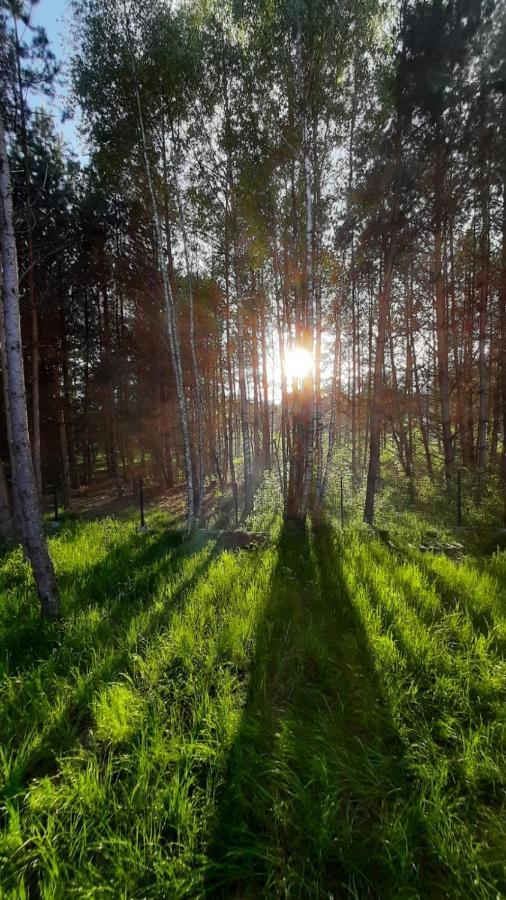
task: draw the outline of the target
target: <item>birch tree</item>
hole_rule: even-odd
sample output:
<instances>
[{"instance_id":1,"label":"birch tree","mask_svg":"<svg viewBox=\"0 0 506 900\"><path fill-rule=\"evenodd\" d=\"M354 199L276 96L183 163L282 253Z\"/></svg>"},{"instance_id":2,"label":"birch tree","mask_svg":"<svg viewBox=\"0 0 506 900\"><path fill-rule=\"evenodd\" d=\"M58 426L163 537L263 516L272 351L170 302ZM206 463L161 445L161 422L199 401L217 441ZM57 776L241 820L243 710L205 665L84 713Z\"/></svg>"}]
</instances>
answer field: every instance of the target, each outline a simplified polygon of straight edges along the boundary
<instances>
[{"instance_id":1,"label":"birch tree","mask_svg":"<svg viewBox=\"0 0 506 900\"><path fill-rule=\"evenodd\" d=\"M19 304L19 284L11 180L3 116L0 116L0 227L2 258L2 310L5 338L6 376L8 387L9 401L11 465L15 473L15 487L18 495L22 518L23 544L31 564L42 613L46 617L54 618L60 615L60 602L57 582L45 539L31 452L27 414Z\"/></svg>"}]
</instances>

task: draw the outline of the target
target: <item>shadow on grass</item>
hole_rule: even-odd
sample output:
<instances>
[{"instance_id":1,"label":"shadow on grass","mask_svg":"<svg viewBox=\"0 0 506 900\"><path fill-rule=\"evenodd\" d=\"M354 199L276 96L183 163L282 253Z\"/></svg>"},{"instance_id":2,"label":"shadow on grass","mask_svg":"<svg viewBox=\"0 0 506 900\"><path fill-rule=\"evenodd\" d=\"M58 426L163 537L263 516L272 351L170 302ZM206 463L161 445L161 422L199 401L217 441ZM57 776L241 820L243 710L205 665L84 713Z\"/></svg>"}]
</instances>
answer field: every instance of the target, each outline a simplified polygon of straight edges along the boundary
<instances>
[{"instance_id":1,"label":"shadow on grass","mask_svg":"<svg viewBox=\"0 0 506 900\"><path fill-rule=\"evenodd\" d=\"M124 623L149 600L150 589L158 577L160 564L165 561L167 568L173 566L176 552L185 550L181 533L165 531L156 536L134 533L109 551L100 561L82 571L69 569L60 573L58 578L63 608L63 620L56 622L41 619L34 589L21 566L0 577L0 590L18 592L9 622L4 619L4 632L2 636L0 671L10 674L32 668L51 655L66 637L68 630L68 620L83 610L95 607L107 610L108 617L115 621ZM136 589L143 581L142 590Z\"/></svg>"},{"instance_id":2,"label":"shadow on grass","mask_svg":"<svg viewBox=\"0 0 506 900\"><path fill-rule=\"evenodd\" d=\"M393 548L387 545L386 549L389 554L393 567L405 564L415 564L422 573L441 600L443 612L450 615L454 612L464 614L470 618L474 631L491 640L491 645L499 655L506 653L506 641L500 635L502 620L493 606L493 599L483 596L480 600L480 609L473 599L471 586L469 595L463 596L458 587L458 579L452 577L452 571L438 571L435 564L438 557L431 554L406 549L401 546ZM385 547L373 539L369 539L369 550L372 557L377 561L379 566L386 564L385 555ZM476 567L473 574L477 575L486 574L496 582L498 591L504 590L504 583L492 572ZM420 616L425 615L419 608L416 595L412 596L404 589L405 597ZM450 560L452 565L457 576L461 567L458 561ZM427 624L430 624L430 615L427 619Z\"/></svg>"},{"instance_id":3,"label":"shadow on grass","mask_svg":"<svg viewBox=\"0 0 506 900\"><path fill-rule=\"evenodd\" d=\"M217 796L216 815L208 852L206 896L243 897L274 896L388 896L392 883L415 895L427 845L424 829L403 763L402 749L376 672L368 640L345 586L338 552L329 525L319 521L310 532L285 524L279 541L277 562L263 619L259 624L246 706L229 757L225 780Z\"/></svg>"},{"instance_id":4,"label":"shadow on grass","mask_svg":"<svg viewBox=\"0 0 506 900\"><path fill-rule=\"evenodd\" d=\"M168 628L175 612L180 609L193 585L202 577L215 556L210 546L188 573L179 570L188 556L206 546L203 540L182 541L179 533L164 533L150 538L150 544L137 546L139 538L134 536L109 554L97 565L86 571L86 578L73 587L72 613L60 623L41 623L38 618L26 625L14 618L5 639L14 679L6 678L0 713L2 720L2 744L12 750L23 745L28 734L32 734L12 774L11 782L3 785L3 796L17 796L27 778L53 771L57 755L76 746L90 721L92 700L98 690L124 673L131 673L135 655L142 653L150 638L162 628ZM168 603L159 603L157 591L169 577L174 585ZM71 574L62 579L63 593L70 588ZM135 616L142 614L134 636L130 633ZM126 590L124 576L127 570L134 573L128 580ZM93 617L94 609L100 613Z\"/></svg>"}]
</instances>

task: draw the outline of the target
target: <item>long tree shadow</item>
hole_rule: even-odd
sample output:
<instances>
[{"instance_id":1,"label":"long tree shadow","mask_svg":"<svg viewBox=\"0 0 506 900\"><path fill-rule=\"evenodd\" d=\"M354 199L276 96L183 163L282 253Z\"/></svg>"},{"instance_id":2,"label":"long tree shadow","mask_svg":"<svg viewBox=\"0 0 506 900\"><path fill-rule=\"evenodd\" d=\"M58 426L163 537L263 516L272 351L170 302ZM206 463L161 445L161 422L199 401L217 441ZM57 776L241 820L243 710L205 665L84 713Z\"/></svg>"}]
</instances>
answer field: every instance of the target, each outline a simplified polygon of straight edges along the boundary
<instances>
[{"instance_id":1,"label":"long tree shadow","mask_svg":"<svg viewBox=\"0 0 506 900\"><path fill-rule=\"evenodd\" d=\"M98 690L122 674L131 672L134 656L128 635L136 619L134 638L138 655L149 643L150 637L169 627L173 616L181 607L192 588L209 568L215 555L212 545L182 542L179 534L162 534L151 538L150 544L130 556L133 572L126 591L109 579L124 559L125 548L118 548L88 573L85 582L74 595L75 613L62 624L50 626L36 658L19 660L12 683L16 685L16 691L5 690L0 708L3 743L11 748L24 747L29 731L33 734L13 769L11 782L3 785L3 793L12 796L17 795L28 777L52 771L58 754L75 746L90 720L92 698ZM169 577L173 583L168 601L160 601L158 589ZM184 564L197 548L203 551L186 572ZM99 614L90 618L89 613L96 605ZM50 710L47 702L46 687L51 693ZM92 588L98 581L100 588L95 595ZM79 617L81 603L84 607L82 623ZM30 656L26 641L23 650Z\"/></svg>"},{"instance_id":2,"label":"long tree shadow","mask_svg":"<svg viewBox=\"0 0 506 900\"><path fill-rule=\"evenodd\" d=\"M469 617L475 631L491 639L491 645L499 655L504 655L506 648L506 641L501 632L502 619L495 608L493 599L484 595L477 605L471 593L467 596L456 589L454 573L450 570L439 570L435 564L437 557L402 547L392 547L387 545L387 551L398 565L409 564L417 566L441 600L444 610L449 614L456 611ZM369 540L369 553L382 565L385 560L385 548L379 542ZM503 586L499 579L494 579L500 592ZM452 561L458 573L458 562ZM414 606L418 608L415 597L410 599L414 601ZM476 575L481 574L476 569Z\"/></svg>"},{"instance_id":3,"label":"long tree shadow","mask_svg":"<svg viewBox=\"0 0 506 900\"><path fill-rule=\"evenodd\" d=\"M154 535L144 535L135 533L114 545L99 561L81 570L68 568L59 574L59 582L63 603L63 621L41 620L32 585L21 566L17 566L16 582L12 584L13 574L9 573L0 580L0 589L17 591L16 603L12 608L8 624L3 630L0 669L6 674L21 673L38 665L53 654L73 630L68 621L84 610L98 609L104 612L104 618L96 627L96 637L100 640L100 631L107 630L107 622L127 626L130 620L145 604L149 604L155 583L170 571L186 554L195 550L195 546L183 542L181 532L164 530Z\"/></svg>"},{"instance_id":4,"label":"long tree shadow","mask_svg":"<svg viewBox=\"0 0 506 900\"><path fill-rule=\"evenodd\" d=\"M280 537L277 562L263 619L258 626L255 652L244 713L230 753L225 780L218 793L214 829L209 842L206 895L227 897L290 896L392 896L391 887L395 880L397 894L417 895L427 842L402 757L402 747L377 676L367 637L347 590L329 525L319 522L310 532L286 524Z\"/></svg>"}]
</instances>

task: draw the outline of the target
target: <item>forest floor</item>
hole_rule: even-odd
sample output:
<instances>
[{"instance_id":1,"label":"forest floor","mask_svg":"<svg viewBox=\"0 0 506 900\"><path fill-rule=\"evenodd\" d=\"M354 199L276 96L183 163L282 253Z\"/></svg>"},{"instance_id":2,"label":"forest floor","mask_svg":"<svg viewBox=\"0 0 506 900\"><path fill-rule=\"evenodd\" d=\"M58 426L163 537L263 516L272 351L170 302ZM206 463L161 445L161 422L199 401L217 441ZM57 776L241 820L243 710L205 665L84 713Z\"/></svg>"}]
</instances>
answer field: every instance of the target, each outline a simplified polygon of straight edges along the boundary
<instances>
[{"instance_id":1,"label":"forest floor","mask_svg":"<svg viewBox=\"0 0 506 900\"><path fill-rule=\"evenodd\" d=\"M202 531L186 542L165 510L148 512L149 531L139 533L136 515L124 509L124 517L65 521L49 542L62 589L64 617L58 624L40 623L30 573L19 549L0 557L0 898L316 897L457 897L496 898L506 895L506 711L506 553L464 554L459 560L423 551L407 539L390 542L367 530L321 521L299 530L273 519L270 547L222 554Z\"/></svg>"},{"instance_id":2,"label":"forest floor","mask_svg":"<svg viewBox=\"0 0 506 900\"><path fill-rule=\"evenodd\" d=\"M59 505L59 516L66 520L70 518L86 521L106 517L125 518L139 513L139 478L135 477L129 483L119 478L113 479L104 472L95 473L92 484L71 491L71 509L64 509ZM170 487L144 479L143 492L146 509L150 507L166 514L173 523L183 523L185 517L186 501L186 491L184 485L180 484ZM204 496L202 515L203 521L212 525L226 525L233 518L232 499L230 493L222 494L216 482L207 485ZM44 510L47 518L54 518L54 497L49 494L44 497Z\"/></svg>"},{"instance_id":3,"label":"forest floor","mask_svg":"<svg viewBox=\"0 0 506 900\"><path fill-rule=\"evenodd\" d=\"M121 517L132 514L133 509L139 507L139 479L135 478L128 483L121 479L113 479L105 473L97 473L89 486L84 486L71 492L71 510L58 509L65 518L71 517L86 520L110 516ZM158 509L164 510L174 519L183 518L185 506L185 488L182 484L169 488L156 484L145 482L144 495L146 506L156 505ZM48 494L45 498L45 509L47 513L54 513L54 498ZM212 492L208 491L207 501L210 502Z\"/></svg>"}]
</instances>

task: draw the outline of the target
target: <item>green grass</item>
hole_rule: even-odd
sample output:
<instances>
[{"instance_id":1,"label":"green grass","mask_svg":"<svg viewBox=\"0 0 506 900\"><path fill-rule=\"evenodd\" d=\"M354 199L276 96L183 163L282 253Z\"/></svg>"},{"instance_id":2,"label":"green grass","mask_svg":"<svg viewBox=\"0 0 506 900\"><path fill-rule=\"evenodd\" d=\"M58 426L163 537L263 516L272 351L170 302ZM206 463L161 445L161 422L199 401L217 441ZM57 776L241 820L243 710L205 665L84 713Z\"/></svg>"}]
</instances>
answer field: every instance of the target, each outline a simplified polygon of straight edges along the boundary
<instances>
[{"instance_id":1,"label":"green grass","mask_svg":"<svg viewBox=\"0 0 506 900\"><path fill-rule=\"evenodd\" d=\"M363 529L341 530L324 521L299 531L258 509L251 524L273 529L270 549L222 555L200 535L187 542L153 516L149 533L141 534L132 521L68 522L50 544L62 588L64 617L58 625L40 623L29 571L18 550L0 558L0 892L1 898L320 897L498 897L506 895L505 739L506 717L506 552L456 561L419 553L412 541L398 540L394 550Z\"/></svg>"}]
</instances>

